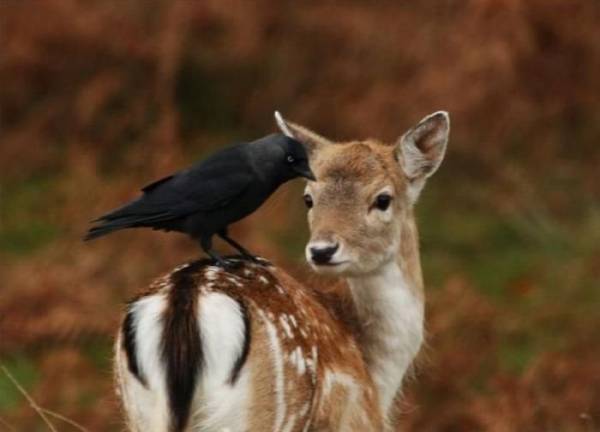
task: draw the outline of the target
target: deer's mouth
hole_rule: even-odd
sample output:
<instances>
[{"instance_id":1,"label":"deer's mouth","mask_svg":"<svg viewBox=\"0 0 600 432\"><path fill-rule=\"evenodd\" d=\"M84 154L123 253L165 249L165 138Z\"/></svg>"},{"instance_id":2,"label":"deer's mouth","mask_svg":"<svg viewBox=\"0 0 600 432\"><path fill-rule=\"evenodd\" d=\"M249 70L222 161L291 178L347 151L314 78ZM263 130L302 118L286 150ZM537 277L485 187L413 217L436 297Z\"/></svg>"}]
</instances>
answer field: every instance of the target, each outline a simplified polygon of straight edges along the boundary
<instances>
[{"instance_id":1,"label":"deer's mouth","mask_svg":"<svg viewBox=\"0 0 600 432\"><path fill-rule=\"evenodd\" d=\"M330 262L324 263L316 263L311 261L311 265L314 271L318 273L327 274L337 275L344 274L350 265L350 261L343 260L345 261Z\"/></svg>"},{"instance_id":2,"label":"deer's mouth","mask_svg":"<svg viewBox=\"0 0 600 432\"><path fill-rule=\"evenodd\" d=\"M345 264L346 264L350 261L329 262L325 262L319 263L313 261L312 264L318 267L336 267Z\"/></svg>"}]
</instances>

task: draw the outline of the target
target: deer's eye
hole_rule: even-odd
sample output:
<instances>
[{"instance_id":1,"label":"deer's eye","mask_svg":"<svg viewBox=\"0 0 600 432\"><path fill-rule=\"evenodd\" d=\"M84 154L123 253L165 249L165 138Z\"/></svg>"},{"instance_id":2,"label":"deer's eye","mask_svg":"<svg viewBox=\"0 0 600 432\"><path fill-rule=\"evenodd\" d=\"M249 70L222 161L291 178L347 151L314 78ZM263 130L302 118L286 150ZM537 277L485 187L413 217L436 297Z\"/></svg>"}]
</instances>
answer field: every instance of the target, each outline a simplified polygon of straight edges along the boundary
<instances>
[{"instance_id":1,"label":"deer's eye","mask_svg":"<svg viewBox=\"0 0 600 432\"><path fill-rule=\"evenodd\" d=\"M390 205L392 198L389 194L385 193L382 193L377 196L373 205L373 206L379 210L384 211L388 209Z\"/></svg>"},{"instance_id":2,"label":"deer's eye","mask_svg":"<svg viewBox=\"0 0 600 432\"><path fill-rule=\"evenodd\" d=\"M311 196L312 195L306 194L303 197L306 207L310 209L311 208L313 207L313 200Z\"/></svg>"},{"instance_id":3,"label":"deer's eye","mask_svg":"<svg viewBox=\"0 0 600 432\"><path fill-rule=\"evenodd\" d=\"M288 163L290 163L291 164L295 162L295 159L292 155L288 155L286 159Z\"/></svg>"}]
</instances>

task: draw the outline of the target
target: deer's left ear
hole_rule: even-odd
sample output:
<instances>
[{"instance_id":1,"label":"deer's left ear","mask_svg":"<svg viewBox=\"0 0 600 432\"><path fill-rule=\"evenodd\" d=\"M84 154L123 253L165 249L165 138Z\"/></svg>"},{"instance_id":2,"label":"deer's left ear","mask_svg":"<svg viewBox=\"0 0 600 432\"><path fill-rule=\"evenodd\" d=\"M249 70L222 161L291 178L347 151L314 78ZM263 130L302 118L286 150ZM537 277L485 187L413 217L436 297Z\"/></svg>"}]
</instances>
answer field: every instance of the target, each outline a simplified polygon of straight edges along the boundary
<instances>
[{"instance_id":1,"label":"deer's left ear","mask_svg":"<svg viewBox=\"0 0 600 432\"><path fill-rule=\"evenodd\" d=\"M321 148L331 144L331 141L303 126L285 120L278 111L275 111L274 115L277 124L282 133L290 138L295 139L303 144L310 158Z\"/></svg>"},{"instance_id":2,"label":"deer's left ear","mask_svg":"<svg viewBox=\"0 0 600 432\"><path fill-rule=\"evenodd\" d=\"M447 145L450 127L450 121L448 113L444 111L438 111L426 117L402 136L396 144L396 152L403 171L409 182L409 194L413 203L418 198L427 178L437 170L443 160Z\"/></svg>"}]
</instances>

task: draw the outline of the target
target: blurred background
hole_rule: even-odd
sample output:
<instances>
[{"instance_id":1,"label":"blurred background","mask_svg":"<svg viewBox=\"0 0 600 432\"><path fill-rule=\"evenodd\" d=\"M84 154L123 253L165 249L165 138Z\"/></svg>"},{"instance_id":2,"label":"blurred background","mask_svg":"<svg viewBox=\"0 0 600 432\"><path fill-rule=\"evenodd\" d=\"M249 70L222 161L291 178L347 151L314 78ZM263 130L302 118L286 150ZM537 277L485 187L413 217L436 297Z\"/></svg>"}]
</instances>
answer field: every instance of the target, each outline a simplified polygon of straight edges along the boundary
<instances>
[{"instance_id":1,"label":"blurred background","mask_svg":"<svg viewBox=\"0 0 600 432\"><path fill-rule=\"evenodd\" d=\"M600 431L600 180L600 3L590 0L464 0L307 2L253 1L152 1L0 0L0 105L0 361L41 406L63 414L93 431L121 431L124 426L111 379L112 340L125 301L159 275L199 254L197 246L182 235L126 231L86 245L80 241L89 220L135 196L139 187L237 139L252 139L274 131L273 109L335 140L378 137L391 142L426 114L443 108L452 114L452 133L446 161L429 183L418 206L427 297L428 342L400 406L406 431ZM310 278L302 253L307 236L301 181L284 186L259 212L233 227L236 238L303 279ZM48 429L9 379L0 372L0 430L39 431ZM55 419L59 431L76 430Z\"/></svg>"}]
</instances>

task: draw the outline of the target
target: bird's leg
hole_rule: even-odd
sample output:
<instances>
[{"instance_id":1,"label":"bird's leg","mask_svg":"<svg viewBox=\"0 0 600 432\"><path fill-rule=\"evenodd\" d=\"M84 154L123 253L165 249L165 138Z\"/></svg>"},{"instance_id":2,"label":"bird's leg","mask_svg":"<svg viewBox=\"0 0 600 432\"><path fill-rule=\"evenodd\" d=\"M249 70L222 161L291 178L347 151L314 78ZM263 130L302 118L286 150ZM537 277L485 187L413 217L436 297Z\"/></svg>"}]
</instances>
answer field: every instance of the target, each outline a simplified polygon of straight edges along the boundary
<instances>
[{"instance_id":1,"label":"bird's leg","mask_svg":"<svg viewBox=\"0 0 600 432\"><path fill-rule=\"evenodd\" d=\"M217 252L212 249L212 245L211 236L207 236L200 239L200 245L204 252L212 258L216 263L216 265L225 269L230 269L238 267L237 263L225 259L220 256Z\"/></svg>"},{"instance_id":2,"label":"bird's leg","mask_svg":"<svg viewBox=\"0 0 600 432\"><path fill-rule=\"evenodd\" d=\"M234 248L239 251L242 256L247 259L255 263L264 264L269 262L256 256L251 253L241 245L237 242L228 236L227 228L222 230L217 233L220 237Z\"/></svg>"},{"instance_id":3,"label":"bird's leg","mask_svg":"<svg viewBox=\"0 0 600 432\"><path fill-rule=\"evenodd\" d=\"M242 256L249 259L253 259L255 258L253 254L252 254L246 249L244 247L228 236L227 230L223 230L218 232L218 235L225 241L238 251L240 252Z\"/></svg>"}]
</instances>

